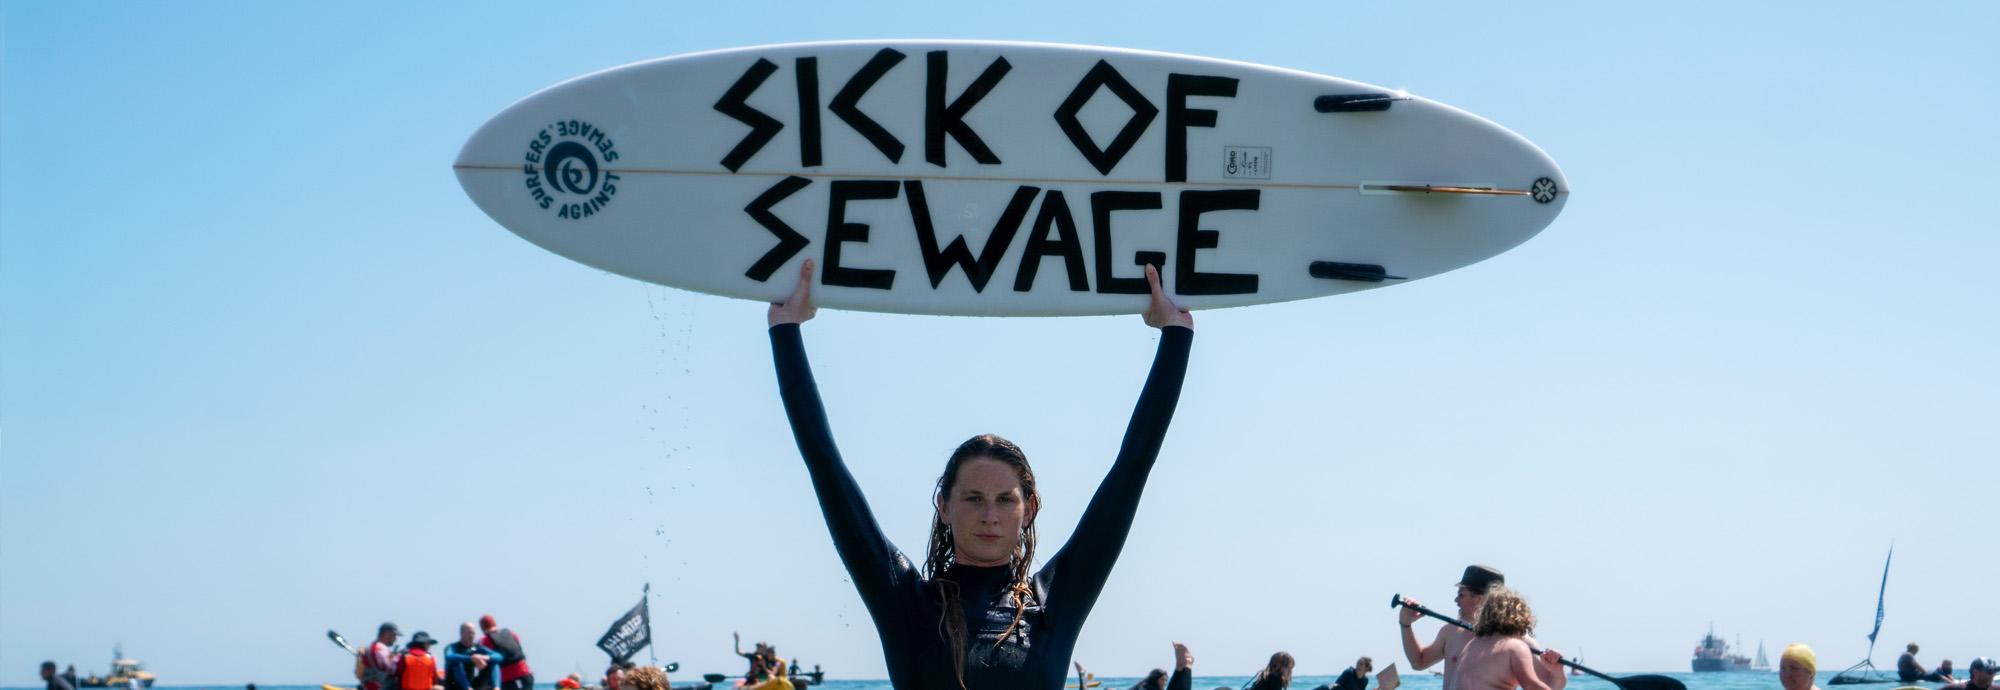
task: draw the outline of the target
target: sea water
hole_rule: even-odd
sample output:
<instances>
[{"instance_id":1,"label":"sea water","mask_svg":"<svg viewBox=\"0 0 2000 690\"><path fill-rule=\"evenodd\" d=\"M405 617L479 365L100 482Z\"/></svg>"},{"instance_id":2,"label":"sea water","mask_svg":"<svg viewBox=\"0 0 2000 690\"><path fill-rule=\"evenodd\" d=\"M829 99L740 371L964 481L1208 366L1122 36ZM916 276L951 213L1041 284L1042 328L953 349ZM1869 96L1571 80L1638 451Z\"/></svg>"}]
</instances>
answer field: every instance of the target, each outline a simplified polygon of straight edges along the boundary
<instances>
[{"instance_id":1,"label":"sea water","mask_svg":"<svg viewBox=\"0 0 2000 690\"><path fill-rule=\"evenodd\" d=\"M1780 686L1777 672L1747 672L1699 673L1671 673L1663 674L1680 680L1691 690L1778 690ZM1195 675L1193 690L1237 689L1246 685L1249 675ZM830 678L821 686L812 686L826 690L892 690L887 680L842 680ZM1424 674L1411 674L1402 676L1402 688L1409 690L1441 690L1441 677ZM1571 690L1619 690L1614 684L1590 676L1571 676L1568 685ZM1295 675L1290 687L1294 690L1308 690L1334 682L1336 675L1314 676ZM1099 690L1127 690L1139 681L1138 677L1099 676L1095 679L1104 683ZM152 690L242 690L242 685L203 685L199 686L157 686ZM1940 683L1886 683L1862 687L1882 690L1909 685L1931 688L1941 687ZM259 685L259 690L321 690L317 685ZM672 674L675 685L699 680L698 676L690 674ZM1822 671L1817 678L1817 685L1824 690L1835 673ZM0 690L43 690L41 685L27 688L9 688ZM538 688L553 690L553 683L537 683ZM716 690L728 690L728 683L718 684ZM1622 672L1610 674L1614 676L1637 675Z\"/></svg>"}]
</instances>

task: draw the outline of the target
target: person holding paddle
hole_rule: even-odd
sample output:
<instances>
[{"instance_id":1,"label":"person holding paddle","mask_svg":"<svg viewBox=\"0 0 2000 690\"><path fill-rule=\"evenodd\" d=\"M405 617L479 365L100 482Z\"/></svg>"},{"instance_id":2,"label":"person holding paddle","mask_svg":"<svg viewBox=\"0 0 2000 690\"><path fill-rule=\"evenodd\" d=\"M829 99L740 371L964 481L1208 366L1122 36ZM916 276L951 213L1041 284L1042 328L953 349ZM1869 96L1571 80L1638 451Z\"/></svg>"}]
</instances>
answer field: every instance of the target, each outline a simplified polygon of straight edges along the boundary
<instances>
[{"instance_id":1,"label":"person holding paddle","mask_svg":"<svg viewBox=\"0 0 2000 690\"><path fill-rule=\"evenodd\" d=\"M1404 651L1413 669L1422 670L1444 661L1443 690L1456 690L1455 673L1460 653L1475 636L1471 630L1449 625L1441 627L1433 641L1427 645L1419 642L1412 625L1423 616L1417 601L1410 598L1399 614ZM1477 618L1491 589L1505 584L1505 576L1501 571L1485 565L1471 565L1466 567L1456 587L1457 595L1454 600L1458 607L1458 618L1470 625L1477 626ZM1568 681L1558 666L1554 671L1538 678L1543 684L1560 690ZM1523 636L1529 645L1536 644L1532 636Z\"/></svg>"},{"instance_id":2,"label":"person holding paddle","mask_svg":"<svg viewBox=\"0 0 2000 690\"><path fill-rule=\"evenodd\" d=\"M1562 655L1554 649L1543 650L1537 655L1531 642L1525 639L1536 623L1531 610L1522 598L1504 586L1493 586L1487 592L1474 629L1475 637L1462 650L1456 683L1459 690L1562 690L1567 679L1561 668ZM1545 683L1543 678L1556 678L1558 683Z\"/></svg>"},{"instance_id":3,"label":"person holding paddle","mask_svg":"<svg viewBox=\"0 0 2000 690\"><path fill-rule=\"evenodd\" d=\"M397 668L395 644L400 635L398 627L392 622L383 622L378 629L378 638L356 657L359 659L361 684L359 690L385 690L391 685L392 678Z\"/></svg>"},{"instance_id":4,"label":"person holding paddle","mask_svg":"<svg viewBox=\"0 0 2000 690\"><path fill-rule=\"evenodd\" d=\"M1614 677L1570 660L1557 658L1557 662L1574 670L1610 682L1622 690L1687 690L1686 685L1679 680L1663 675L1652 674L1618 677ZM1430 609L1397 594L1391 596L1391 607L1401 607L1417 611L1421 615L1435 618L1446 624L1468 631L1475 631L1475 626ZM1521 641L1528 644L1528 654L1539 656L1543 651L1534 647L1528 636L1524 634ZM1563 687L1549 682L1549 678L1542 669L1534 671L1536 675L1546 686ZM1555 677L1559 683L1566 684L1567 678L1556 672Z\"/></svg>"},{"instance_id":5,"label":"person holding paddle","mask_svg":"<svg viewBox=\"0 0 2000 690\"><path fill-rule=\"evenodd\" d=\"M800 269L798 286L788 300L769 308L770 335L782 400L835 546L879 632L891 685L898 688L1040 690L1062 689L1080 632L1120 553L1179 396L1192 340L1192 316L1165 297L1156 267L1145 267L1151 298L1144 322L1162 331L1155 360L1111 470L1084 511L1070 541L1038 571L1031 571L1035 550L1035 518L1042 505L1033 474L1020 447L994 434L973 437L951 454L930 498L934 513L929 545L920 569L888 541L836 447L805 353L799 325L816 315L811 299L813 264L809 259Z\"/></svg>"}]
</instances>

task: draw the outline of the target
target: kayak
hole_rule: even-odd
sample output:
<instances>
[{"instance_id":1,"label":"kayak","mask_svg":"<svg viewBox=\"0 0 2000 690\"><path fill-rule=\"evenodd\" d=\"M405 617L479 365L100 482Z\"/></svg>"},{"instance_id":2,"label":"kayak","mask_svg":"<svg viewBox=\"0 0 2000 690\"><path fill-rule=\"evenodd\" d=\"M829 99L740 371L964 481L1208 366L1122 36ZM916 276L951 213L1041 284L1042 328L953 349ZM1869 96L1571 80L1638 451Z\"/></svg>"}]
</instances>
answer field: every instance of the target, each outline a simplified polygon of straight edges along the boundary
<instances>
[{"instance_id":1,"label":"kayak","mask_svg":"<svg viewBox=\"0 0 2000 690\"><path fill-rule=\"evenodd\" d=\"M733 687L743 690L794 690L794 686L785 678L774 678L754 684L746 684L740 679Z\"/></svg>"}]
</instances>

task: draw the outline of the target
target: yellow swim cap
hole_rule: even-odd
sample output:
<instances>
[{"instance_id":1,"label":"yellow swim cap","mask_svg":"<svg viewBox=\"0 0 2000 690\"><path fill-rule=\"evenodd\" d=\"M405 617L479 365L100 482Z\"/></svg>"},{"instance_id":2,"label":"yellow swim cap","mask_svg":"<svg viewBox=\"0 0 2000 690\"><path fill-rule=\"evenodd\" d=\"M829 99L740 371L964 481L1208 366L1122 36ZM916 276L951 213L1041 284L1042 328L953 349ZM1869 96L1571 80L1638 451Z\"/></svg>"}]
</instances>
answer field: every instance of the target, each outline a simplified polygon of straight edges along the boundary
<instances>
[{"instance_id":1,"label":"yellow swim cap","mask_svg":"<svg viewBox=\"0 0 2000 690\"><path fill-rule=\"evenodd\" d=\"M1784 651L1781 658L1793 660L1805 667L1809 673L1816 673L1816 655L1808 646L1802 643L1795 643L1788 646Z\"/></svg>"}]
</instances>

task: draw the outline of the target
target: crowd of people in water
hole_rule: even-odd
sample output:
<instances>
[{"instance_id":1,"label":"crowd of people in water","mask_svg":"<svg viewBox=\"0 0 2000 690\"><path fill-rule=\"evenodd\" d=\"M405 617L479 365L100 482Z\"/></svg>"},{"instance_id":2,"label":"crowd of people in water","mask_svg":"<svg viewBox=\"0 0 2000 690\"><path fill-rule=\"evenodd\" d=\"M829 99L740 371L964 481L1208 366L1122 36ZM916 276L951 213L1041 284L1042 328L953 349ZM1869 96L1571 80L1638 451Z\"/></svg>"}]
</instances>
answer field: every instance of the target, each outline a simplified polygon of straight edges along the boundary
<instances>
[{"instance_id":1,"label":"crowd of people in water","mask_svg":"<svg viewBox=\"0 0 2000 690\"><path fill-rule=\"evenodd\" d=\"M1142 320L1159 331L1159 345L1111 468L1086 507L1070 539L1036 571L1036 519L1043 501L1024 450L999 435L984 434L965 441L951 453L928 499L934 519L923 558L913 561L887 539L836 445L805 351L802 325L817 315L811 300L814 263L806 260L793 293L766 313L780 397L838 555L878 630L890 684L897 688L939 690L1063 690L1081 629L1120 555L1179 398L1193 340L1193 316L1164 295L1157 266L1144 266L1148 305ZM1399 614L1404 655L1415 670L1443 664L1443 690L1564 690L1568 677L1560 651L1537 648L1533 611L1496 568L1468 566L1454 596L1458 617L1426 644L1412 627L1427 611L1406 598ZM363 690L534 690L520 639L487 616L480 620L483 637L468 622L440 660L428 650L436 642L420 631L399 656L389 652L400 633L392 623L382 625L376 642L360 655ZM787 690L788 667L769 644L745 652L735 650L751 663L740 686ZM1784 690L1815 690L1816 656L1805 644L1792 644L1783 652L1779 679ZM604 690L671 690L664 668L612 666L603 681ZM1193 653L1175 642L1173 673L1155 668L1134 690L1191 690ZM1246 690L1289 690L1295 659L1280 651L1246 684ZM1992 690L1994 660L1982 657L1971 662L1967 680L1953 679L1948 662L1930 677L1952 681L1943 690ZM1366 690L1373 661L1363 656L1323 690ZM1923 673L1913 643L1899 665ZM574 690L581 680L573 676L558 688ZM1089 686L1088 676L1079 665L1080 685Z\"/></svg>"},{"instance_id":2,"label":"crowd of people in water","mask_svg":"<svg viewBox=\"0 0 2000 690\"><path fill-rule=\"evenodd\" d=\"M510 629L499 627L492 615L480 617L477 628L472 622L461 623L457 640L434 651L439 642L423 630L415 633L399 652L395 644L402 635L396 623L386 622L379 626L377 638L356 655L356 676L360 683L359 690L534 690L535 680L519 635Z\"/></svg>"},{"instance_id":3,"label":"crowd of people in water","mask_svg":"<svg viewBox=\"0 0 2000 690\"><path fill-rule=\"evenodd\" d=\"M1024 450L990 433L965 441L949 456L929 498L934 520L923 559L914 562L888 541L837 447L806 356L802 326L817 315L812 303L813 261L801 264L795 291L766 312L780 395L835 547L878 630L891 684L898 688L1034 690L1063 689L1077 638L1121 551L1177 403L1193 340L1193 318L1164 293L1156 265L1144 266L1148 304L1142 320L1160 332L1159 346L1113 465L1085 509L1069 542L1032 573L1037 544L1034 520L1043 503ZM1461 577L1455 599L1461 626L1444 625L1429 644L1418 639L1412 626L1423 614L1412 600L1400 612L1405 658L1419 671L1443 662L1444 690L1563 690L1568 680L1559 651L1538 648L1530 633L1536 621L1530 608L1495 568L1472 566ZM1815 655L1804 644L1788 646L1779 675L1785 690L1814 690ZM1139 688L1188 690L1192 682L1192 653L1175 643L1175 672L1155 669ZM1286 690L1295 659L1281 651L1248 683L1248 690ZM1363 657L1327 689L1365 690L1372 661ZM1947 686L1948 690L1991 690L1992 660L1981 657L1968 680ZM1079 666L1079 686L1090 682Z\"/></svg>"},{"instance_id":4,"label":"crowd of people in water","mask_svg":"<svg viewBox=\"0 0 2000 690\"><path fill-rule=\"evenodd\" d=\"M776 647L761 641L756 642L751 653L742 651L740 634L732 633L734 640L734 653L747 659L749 666L741 681L736 684L745 687L763 687L773 690L799 685L809 684L823 678L824 674L816 663L812 672L805 672L795 659L787 666L786 660L778 655ZM616 690L608 686L605 690Z\"/></svg>"},{"instance_id":5,"label":"crowd of people in water","mask_svg":"<svg viewBox=\"0 0 2000 690\"><path fill-rule=\"evenodd\" d=\"M1926 672L1923 665L1915 658L1920 649L1918 642L1911 642L1906 645L1906 650L1899 658L1897 664L1897 674L1899 681L1904 683L1923 682L1956 683L1962 679L1955 677L1954 662L1948 658L1942 660L1940 666ZM1968 670L1968 680L1972 676L1971 672L1976 672L1984 669L1989 675L1993 670L1992 660L1983 657L1973 661Z\"/></svg>"}]
</instances>

